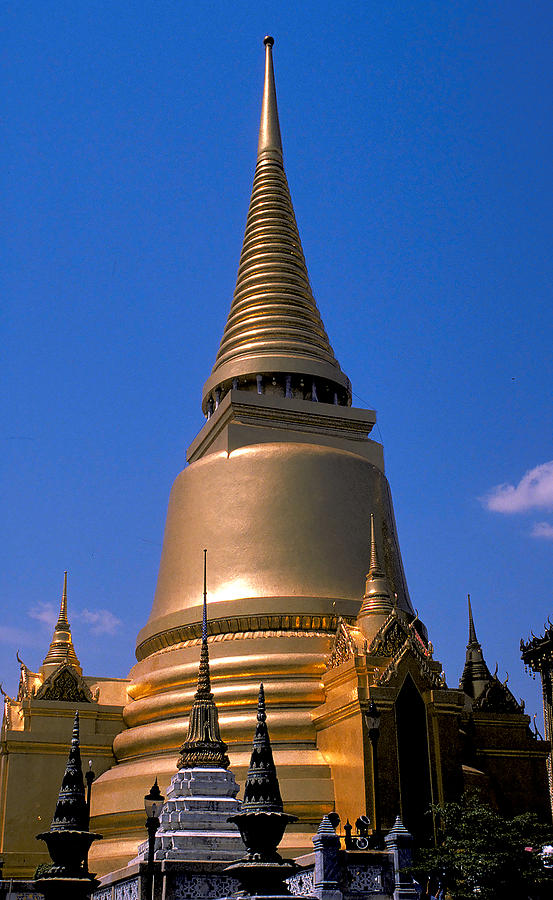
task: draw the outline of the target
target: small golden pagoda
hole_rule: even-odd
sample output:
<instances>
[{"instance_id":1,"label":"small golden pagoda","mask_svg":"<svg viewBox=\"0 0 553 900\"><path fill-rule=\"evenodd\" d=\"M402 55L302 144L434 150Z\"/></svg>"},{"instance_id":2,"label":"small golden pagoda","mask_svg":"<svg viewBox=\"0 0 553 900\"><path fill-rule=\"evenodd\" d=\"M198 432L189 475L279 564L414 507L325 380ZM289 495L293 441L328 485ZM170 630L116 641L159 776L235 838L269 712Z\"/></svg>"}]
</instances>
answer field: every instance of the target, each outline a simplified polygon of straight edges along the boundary
<instances>
[{"instance_id":1,"label":"small golden pagoda","mask_svg":"<svg viewBox=\"0 0 553 900\"><path fill-rule=\"evenodd\" d=\"M58 618L50 646L40 670L41 679L46 679L64 665L68 666L82 676L82 670L73 645L71 627L67 618L67 570L64 574L64 579L61 604Z\"/></svg>"},{"instance_id":2,"label":"small golden pagoda","mask_svg":"<svg viewBox=\"0 0 553 900\"><path fill-rule=\"evenodd\" d=\"M9 697L3 690L4 702L0 747L0 850L4 863L4 878L32 878L38 864L50 862L47 849L36 841L36 834L49 824L55 809L60 785L71 744L72 726L76 709L80 716L80 745L87 758L92 758L95 772L99 774L113 765L112 743L115 736L123 727L122 708L126 700L127 679L84 676L74 647L68 617L67 576L65 571L60 611L48 651L38 671L34 673L17 654L20 670L19 686L16 698Z\"/></svg>"}]
</instances>

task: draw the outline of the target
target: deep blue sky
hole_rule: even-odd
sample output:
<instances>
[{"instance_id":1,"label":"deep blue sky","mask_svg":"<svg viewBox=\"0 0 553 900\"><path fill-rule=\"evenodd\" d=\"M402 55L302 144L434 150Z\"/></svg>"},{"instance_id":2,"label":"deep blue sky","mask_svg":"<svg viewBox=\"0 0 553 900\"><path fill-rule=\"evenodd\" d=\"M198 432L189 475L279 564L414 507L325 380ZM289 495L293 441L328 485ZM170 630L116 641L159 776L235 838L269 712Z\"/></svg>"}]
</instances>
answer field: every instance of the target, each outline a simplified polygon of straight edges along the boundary
<instances>
[{"instance_id":1,"label":"deep blue sky","mask_svg":"<svg viewBox=\"0 0 553 900\"><path fill-rule=\"evenodd\" d=\"M2 77L7 97L2 173L6 197L2 387L3 556L0 575L3 608L1 680L13 692L17 686L16 648L31 667L39 666L48 645L65 567L70 571L70 614L77 651L87 674L125 675L133 662L134 638L148 617L156 580L169 489L201 422L201 387L210 371L231 299L253 175L262 82L264 33L272 33L286 168L315 295L337 356L353 383L356 404L377 409L410 591L452 685L460 678L466 639L466 592L472 595L477 628L490 668L496 661L532 714L540 708L538 687L524 674L517 649L521 636L540 629L552 606L553 466L516 488L525 473L552 460L552 263L553 5L548 2L304 3L33 2L2 3L6 49ZM495 512L479 500L500 483L514 486L495 498Z\"/></svg>"}]
</instances>

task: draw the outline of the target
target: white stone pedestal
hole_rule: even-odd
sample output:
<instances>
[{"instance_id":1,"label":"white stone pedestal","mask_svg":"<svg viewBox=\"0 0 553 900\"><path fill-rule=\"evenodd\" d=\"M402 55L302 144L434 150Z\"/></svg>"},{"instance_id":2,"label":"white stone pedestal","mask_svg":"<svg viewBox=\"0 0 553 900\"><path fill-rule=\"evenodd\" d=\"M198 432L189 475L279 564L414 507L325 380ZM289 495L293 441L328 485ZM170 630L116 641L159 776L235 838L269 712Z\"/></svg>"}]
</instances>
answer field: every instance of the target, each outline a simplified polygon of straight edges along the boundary
<instances>
[{"instance_id":1,"label":"white stone pedestal","mask_svg":"<svg viewBox=\"0 0 553 900\"><path fill-rule=\"evenodd\" d=\"M236 798L239 788L232 772L222 768L197 767L189 769L181 769L173 776L160 817L160 825L155 842L155 860L235 861L244 855L245 849L237 827L227 821L228 817L239 813L241 804ZM148 847L145 841L139 848L139 856L147 857Z\"/></svg>"}]
</instances>

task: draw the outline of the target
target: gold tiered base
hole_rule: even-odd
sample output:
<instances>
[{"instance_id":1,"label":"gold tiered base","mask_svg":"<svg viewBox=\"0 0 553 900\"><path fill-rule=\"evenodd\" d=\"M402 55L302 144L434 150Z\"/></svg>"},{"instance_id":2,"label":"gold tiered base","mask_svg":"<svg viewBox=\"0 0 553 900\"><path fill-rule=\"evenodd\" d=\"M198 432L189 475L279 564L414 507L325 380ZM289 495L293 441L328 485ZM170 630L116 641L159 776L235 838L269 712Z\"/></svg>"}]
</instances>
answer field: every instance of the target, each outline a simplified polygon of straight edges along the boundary
<instances>
[{"instance_id":1,"label":"gold tiered base","mask_svg":"<svg viewBox=\"0 0 553 900\"><path fill-rule=\"evenodd\" d=\"M269 729L286 812L299 816L299 823L285 832L285 850L311 851L311 838L325 813L334 807L335 797L328 761L318 748L311 712L324 702L322 678L340 618L353 623L361 605L369 560L371 511L380 525L378 537L388 576L401 608L410 609L396 537L388 485L383 473L381 446L367 439L375 413L231 390L188 451L191 464L178 476L171 494L157 589L149 621L137 637L137 664L131 673L130 700L123 713L126 726L113 743L118 765L97 779L92 794L92 827L105 838L93 851L91 866L102 873L128 861L144 837L143 797L156 775L165 789L174 773L196 687L201 640L203 547L208 547L208 624L212 687L218 709L220 727L238 783L244 783L255 725L259 682L265 685Z\"/></svg>"},{"instance_id":2,"label":"gold tiered base","mask_svg":"<svg viewBox=\"0 0 553 900\"><path fill-rule=\"evenodd\" d=\"M270 637L263 633L230 641L210 642L212 689L218 706L221 731L228 744L232 770L243 787L250 758L259 683L264 681L268 699L268 722L276 764L286 811L298 816L302 821L287 830L283 844L287 852L311 852L311 838L324 814L334 807L334 793L329 769L317 748L310 710L323 702L322 683L323 661L330 648L330 637L322 633L296 635L291 632ZM184 648L161 652L148 659L148 666L156 666L157 672L172 670L180 673L178 683L167 684L163 693L150 694L126 707L126 717L130 728L119 735L115 743L115 751L120 764L103 775L94 785L93 827L104 835L104 840L91 851L91 868L101 874L125 865L135 854L138 843L145 839L143 799L156 775L164 793L175 771L179 742L186 731L187 715L194 694L199 643ZM144 663L135 667L133 692L148 692L148 683L137 680L146 667Z\"/></svg>"}]
</instances>

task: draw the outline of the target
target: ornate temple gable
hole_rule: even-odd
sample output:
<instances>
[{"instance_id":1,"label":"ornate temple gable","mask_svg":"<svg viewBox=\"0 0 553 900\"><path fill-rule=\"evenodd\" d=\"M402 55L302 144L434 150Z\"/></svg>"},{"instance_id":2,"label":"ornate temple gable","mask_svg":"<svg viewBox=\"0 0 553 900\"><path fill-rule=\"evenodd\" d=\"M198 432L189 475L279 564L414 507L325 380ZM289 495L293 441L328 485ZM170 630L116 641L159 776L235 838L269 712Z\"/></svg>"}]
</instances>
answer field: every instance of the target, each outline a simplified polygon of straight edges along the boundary
<instances>
[{"instance_id":1,"label":"ornate temple gable","mask_svg":"<svg viewBox=\"0 0 553 900\"><path fill-rule=\"evenodd\" d=\"M395 608L380 627L369 645L368 652L370 655L387 658L394 657L403 647L409 636L409 630L407 624L399 614Z\"/></svg>"},{"instance_id":2,"label":"ornate temple gable","mask_svg":"<svg viewBox=\"0 0 553 900\"><path fill-rule=\"evenodd\" d=\"M15 698L10 697L3 689L0 683L0 692L4 698L4 707L2 723L3 729L19 731L23 729L22 706L23 702L34 696L35 692L40 686L42 682L40 675L31 671L26 665L17 652L16 656L17 660L20 665L20 676L17 694Z\"/></svg>"},{"instance_id":3,"label":"ornate temple gable","mask_svg":"<svg viewBox=\"0 0 553 900\"><path fill-rule=\"evenodd\" d=\"M96 702L89 688L84 679L71 665L63 664L45 680L35 694L35 698L41 700L64 701L70 702L89 703Z\"/></svg>"},{"instance_id":4,"label":"ornate temple gable","mask_svg":"<svg viewBox=\"0 0 553 900\"><path fill-rule=\"evenodd\" d=\"M542 688L544 722L546 739L553 748L553 624L548 616L548 623L544 623L544 634L538 637L531 631L532 637L526 643L521 638L520 647L521 655L527 672L532 672L535 680L536 673L540 673ZM553 809L553 756L551 752L547 761L549 789L552 811Z\"/></svg>"},{"instance_id":5,"label":"ornate temple gable","mask_svg":"<svg viewBox=\"0 0 553 900\"><path fill-rule=\"evenodd\" d=\"M413 659L422 678L430 687L441 688L446 686L445 677L440 664L432 659L433 649L432 644L424 640L417 628L418 616L410 622L402 611L395 608L382 625L372 640L368 651L370 656L383 657L390 660L386 666L382 668L376 680L378 685L387 685L398 676L400 664L408 655Z\"/></svg>"},{"instance_id":6,"label":"ornate temple gable","mask_svg":"<svg viewBox=\"0 0 553 900\"><path fill-rule=\"evenodd\" d=\"M368 646L359 628L347 624L344 620L340 619L327 665L328 669L336 668L351 658L368 657L382 662L375 678L375 683L379 685L387 685L395 679L401 662L408 655L414 660L421 677L432 689L446 687L445 677L439 663L433 660L432 655L433 651L432 644L424 641L416 627L417 619L410 621L401 610L394 609L387 618L377 632Z\"/></svg>"},{"instance_id":7,"label":"ornate temple gable","mask_svg":"<svg viewBox=\"0 0 553 900\"><path fill-rule=\"evenodd\" d=\"M387 666L381 670L375 681L378 686L390 685L397 679L401 678L402 663L409 658L414 662L422 680L427 684L429 688L439 689L447 687L445 676L440 664L432 659L429 653L422 653L415 638L409 637Z\"/></svg>"},{"instance_id":8,"label":"ornate temple gable","mask_svg":"<svg viewBox=\"0 0 553 900\"><path fill-rule=\"evenodd\" d=\"M1 683L0 684L0 693L4 699L4 705L2 721L2 729L7 730L12 729L14 717L13 715L15 711L19 712L20 705L17 700L11 697L5 692Z\"/></svg>"},{"instance_id":9,"label":"ornate temple gable","mask_svg":"<svg viewBox=\"0 0 553 900\"><path fill-rule=\"evenodd\" d=\"M544 624L544 635L536 637L532 631L532 638L525 642L522 638L520 644L520 649L523 661L533 672L539 672L553 669L553 626L549 619L549 624Z\"/></svg>"},{"instance_id":10,"label":"ornate temple gable","mask_svg":"<svg viewBox=\"0 0 553 900\"><path fill-rule=\"evenodd\" d=\"M374 636L369 646L368 651L370 655L385 658L395 657L404 647L407 643L415 648L417 653L428 659L432 659L433 648L431 642L426 642L421 635L417 627L418 616L410 621L404 612L395 608L380 627Z\"/></svg>"},{"instance_id":11,"label":"ornate temple gable","mask_svg":"<svg viewBox=\"0 0 553 900\"><path fill-rule=\"evenodd\" d=\"M340 617L330 654L327 660L327 669L331 669L336 668L348 660L357 656L367 653L367 643L360 631L357 627L348 624L344 619Z\"/></svg>"},{"instance_id":12,"label":"ornate temple gable","mask_svg":"<svg viewBox=\"0 0 553 900\"><path fill-rule=\"evenodd\" d=\"M502 683L495 673L491 678L491 680L481 696L473 704L473 708L479 710L496 713L524 713L524 703L519 703L507 686L508 678Z\"/></svg>"},{"instance_id":13,"label":"ornate temple gable","mask_svg":"<svg viewBox=\"0 0 553 900\"><path fill-rule=\"evenodd\" d=\"M20 665L20 677L18 689L17 700L22 701L27 699L35 694L42 682L40 675L31 671L26 665L17 652L16 656L17 660Z\"/></svg>"}]
</instances>

